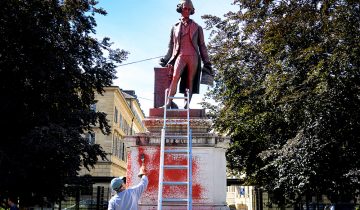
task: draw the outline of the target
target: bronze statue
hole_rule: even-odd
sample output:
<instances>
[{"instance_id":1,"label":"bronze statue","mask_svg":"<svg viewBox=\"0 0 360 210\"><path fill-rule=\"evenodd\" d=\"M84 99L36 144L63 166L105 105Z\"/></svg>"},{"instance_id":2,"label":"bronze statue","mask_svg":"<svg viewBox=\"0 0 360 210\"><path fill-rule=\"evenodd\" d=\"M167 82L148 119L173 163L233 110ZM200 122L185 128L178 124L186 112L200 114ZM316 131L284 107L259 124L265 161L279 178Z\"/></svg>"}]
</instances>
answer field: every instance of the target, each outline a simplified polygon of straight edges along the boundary
<instances>
[{"instance_id":1,"label":"bronze statue","mask_svg":"<svg viewBox=\"0 0 360 210\"><path fill-rule=\"evenodd\" d=\"M212 85L213 81L213 76L212 69L204 39L203 29L196 22L189 18L195 11L191 0L181 0L177 7L176 11L181 13L181 19L171 28L170 41L168 47L168 51L164 58L160 59L160 65L164 67L167 66L173 66L172 80L169 89L168 96L172 97L176 94L178 82L181 78L180 85L180 93L186 94L185 90L189 88L189 97L191 101L192 93L199 93L200 82L202 84ZM164 104L169 108L177 108L177 105L170 99ZM201 59L204 64L203 70L201 68ZM184 109L187 108L189 102L186 102ZM199 80L201 75L201 81Z\"/></svg>"}]
</instances>

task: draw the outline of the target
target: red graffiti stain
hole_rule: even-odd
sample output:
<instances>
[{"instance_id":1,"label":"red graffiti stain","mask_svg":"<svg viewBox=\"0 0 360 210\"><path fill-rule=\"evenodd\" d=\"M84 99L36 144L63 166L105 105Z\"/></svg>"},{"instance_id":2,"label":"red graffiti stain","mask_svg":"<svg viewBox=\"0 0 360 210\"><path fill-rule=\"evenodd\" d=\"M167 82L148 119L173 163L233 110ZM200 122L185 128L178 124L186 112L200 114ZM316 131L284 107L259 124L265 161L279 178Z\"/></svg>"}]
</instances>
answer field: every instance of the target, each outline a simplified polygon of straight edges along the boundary
<instances>
[{"instance_id":1,"label":"red graffiti stain","mask_svg":"<svg viewBox=\"0 0 360 210\"><path fill-rule=\"evenodd\" d=\"M160 146L138 146L138 157L131 156L131 154L128 155L128 174L131 177L138 172L133 172L129 173L129 171L132 171L132 167L131 162L136 164L141 165L141 161L140 157L143 153L145 157L145 162L146 172L148 176L149 182L147 189L144 196L148 200L153 202L157 200L158 190L159 175L160 157ZM163 186L163 197L170 198L177 198L186 197L187 193L187 186ZM168 169L164 171L164 181L187 181L187 170L181 169ZM186 155L182 154L165 154L164 159L164 165L187 165L187 159ZM197 181L193 180L192 191L192 198L195 200L199 200L202 198L203 190L202 183L197 183ZM198 164L194 159L192 162L192 169L193 177L198 177ZM132 184L130 180L127 184L128 186ZM133 161L132 158L136 158ZM131 178L127 179L131 180Z\"/></svg>"},{"instance_id":2,"label":"red graffiti stain","mask_svg":"<svg viewBox=\"0 0 360 210\"><path fill-rule=\"evenodd\" d=\"M158 186L159 170L158 172L160 161L160 150L158 149L156 149L154 154L151 159L147 160L150 162L146 162L146 165L151 165L151 167L147 167L147 171L149 180L148 189L147 187L147 192L152 192L153 195L157 196Z\"/></svg>"},{"instance_id":3,"label":"red graffiti stain","mask_svg":"<svg viewBox=\"0 0 360 210\"><path fill-rule=\"evenodd\" d=\"M130 177L133 177L133 173L134 173L132 169L132 157L130 152L127 152L127 168L126 175L127 179L126 186L127 187L131 186L132 183L131 182Z\"/></svg>"},{"instance_id":4,"label":"red graffiti stain","mask_svg":"<svg viewBox=\"0 0 360 210\"><path fill-rule=\"evenodd\" d=\"M200 184L193 184L192 189L192 195L193 199L200 199L202 194L202 188Z\"/></svg>"}]
</instances>

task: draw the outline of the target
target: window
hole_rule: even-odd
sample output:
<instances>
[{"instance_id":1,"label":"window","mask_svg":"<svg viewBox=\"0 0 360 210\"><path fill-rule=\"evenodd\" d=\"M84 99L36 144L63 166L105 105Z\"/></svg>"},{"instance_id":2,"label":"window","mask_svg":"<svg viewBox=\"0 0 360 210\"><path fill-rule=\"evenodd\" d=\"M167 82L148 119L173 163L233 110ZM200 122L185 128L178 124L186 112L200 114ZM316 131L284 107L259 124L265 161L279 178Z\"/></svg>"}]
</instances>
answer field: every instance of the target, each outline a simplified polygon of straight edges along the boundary
<instances>
[{"instance_id":1,"label":"window","mask_svg":"<svg viewBox=\"0 0 360 210\"><path fill-rule=\"evenodd\" d=\"M125 155L126 151L125 144L122 140L121 144L120 157L120 159L125 161Z\"/></svg>"},{"instance_id":2,"label":"window","mask_svg":"<svg viewBox=\"0 0 360 210\"><path fill-rule=\"evenodd\" d=\"M239 193L240 197L243 196L245 196L245 187L242 186L238 188Z\"/></svg>"},{"instance_id":3,"label":"window","mask_svg":"<svg viewBox=\"0 0 360 210\"><path fill-rule=\"evenodd\" d=\"M123 117L120 111L119 118L120 124L120 128L123 129Z\"/></svg>"},{"instance_id":4,"label":"window","mask_svg":"<svg viewBox=\"0 0 360 210\"><path fill-rule=\"evenodd\" d=\"M96 111L96 104L91 104L90 106L90 110L95 111Z\"/></svg>"},{"instance_id":5,"label":"window","mask_svg":"<svg viewBox=\"0 0 360 210\"><path fill-rule=\"evenodd\" d=\"M95 133L93 132L88 132L85 136L86 140L87 138L88 143L92 145L95 144Z\"/></svg>"},{"instance_id":6,"label":"window","mask_svg":"<svg viewBox=\"0 0 360 210\"><path fill-rule=\"evenodd\" d=\"M116 106L115 108L115 109L114 113L115 111L114 116L114 122L117 123L118 123L118 111Z\"/></svg>"},{"instance_id":7,"label":"window","mask_svg":"<svg viewBox=\"0 0 360 210\"><path fill-rule=\"evenodd\" d=\"M118 135L114 135L113 138L113 144L112 151L112 155L115 156L120 159L124 161L126 161L126 150L125 143L122 138L122 137Z\"/></svg>"},{"instance_id":8,"label":"window","mask_svg":"<svg viewBox=\"0 0 360 210\"><path fill-rule=\"evenodd\" d=\"M114 135L113 142L113 150L112 154L115 156L118 156L118 150L119 152L118 145L119 139L117 135Z\"/></svg>"},{"instance_id":9,"label":"window","mask_svg":"<svg viewBox=\"0 0 360 210\"><path fill-rule=\"evenodd\" d=\"M129 135L130 128L128 123L126 122L128 121L124 121L124 128L123 129L125 134L128 135Z\"/></svg>"}]
</instances>

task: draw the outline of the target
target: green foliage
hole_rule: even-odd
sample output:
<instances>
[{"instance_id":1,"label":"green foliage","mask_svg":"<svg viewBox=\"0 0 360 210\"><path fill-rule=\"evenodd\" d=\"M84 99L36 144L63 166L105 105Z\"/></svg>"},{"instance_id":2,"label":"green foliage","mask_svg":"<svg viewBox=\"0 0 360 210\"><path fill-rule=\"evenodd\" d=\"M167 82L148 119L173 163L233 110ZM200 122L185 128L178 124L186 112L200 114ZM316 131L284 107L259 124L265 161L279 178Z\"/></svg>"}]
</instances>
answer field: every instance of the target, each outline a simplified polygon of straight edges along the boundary
<instances>
[{"instance_id":1,"label":"green foliage","mask_svg":"<svg viewBox=\"0 0 360 210\"><path fill-rule=\"evenodd\" d=\"M92 145L88 143L83 134L90 131L93 124L99 126L104 134L109 134L110 130L105 114L91 110L90 106L95 103L94 96L94 91L101 93L104 86L110 86L115 76L115 66L127 58L127 52L119 49L112 49L108 38L97 40L94 36L96 23L94 18L96 14L107 14L104 10L96 7L97 2L93 0L8 0L0 2L0 117L1 136L0 141L0 194L4 196L8 195L19 196L23 205L32 204L45 196L49 200L55 200L59 198L68 177L77 176L81 166L88 168L93 167L99 158L106 159L106 154L98 144Z\"/></svg>"},{"instance_id":2,"label":"green foliage","mask_svg":"<svg viewBox=\"0 0 360 210\"><path fill-rule=\"evenodd\" d=\"M212 28L212 37L209 49L216 73L216 84L209 94L220 106L209 106L216 130L229 135L232 139L230 147L227 153L228 167L235 173L246 174L247 183L261 186L274 195L275 202L295 201L303 195L325 194L334 202L352 200L359 192L360 184L360 114L358 107L360 107L360 1L342 0L305 0L301 1L295 0L251 1L235 0L234 4L240 7L239 11L229 12L223 19L209 15L204 16L208 29Z\"/></svg>"}]
</instances>

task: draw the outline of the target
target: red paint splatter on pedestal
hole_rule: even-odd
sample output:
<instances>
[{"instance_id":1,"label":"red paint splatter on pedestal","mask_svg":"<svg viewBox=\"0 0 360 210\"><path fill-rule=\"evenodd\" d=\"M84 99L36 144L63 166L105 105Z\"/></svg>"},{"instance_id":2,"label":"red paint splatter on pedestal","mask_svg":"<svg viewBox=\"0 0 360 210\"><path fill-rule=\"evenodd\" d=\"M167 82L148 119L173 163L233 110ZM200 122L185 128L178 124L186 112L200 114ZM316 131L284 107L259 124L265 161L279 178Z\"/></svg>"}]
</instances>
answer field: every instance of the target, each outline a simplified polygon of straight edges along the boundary
<instances>
[{"instance_id":1,"label":"red paint splatter on pedestal","mask_svg":"<svg viewBox=\"0 0 360 210\"><path fill-rule=\"evenodd\" d=\"M138 183L132 183L132 177L137 175L137 171L132 171L136 168L140 167L141 163L140 155L144 153L145 159L145 165L146 171L149 181L147 189L143 198L149 202L156 202L158 193L158 189L160 158L160 146L138 146L138 152L137 157L133 154L128 154L128 171L127 176L129 181L126 185L130 186ZM187 191L187 186L164 186L163 191L163 197L171 198L178 197L186 197ZM187 181L187 170L173 169L169 170L164 170L164 181ZM182 154L165 154L165 158L164 160L166 165L187 165L187 159L186 155ZM198 183L198 179L193 179L193 185L192 196L193 200L200 200L203 195L203 190L202 183ZM197 161L194 158L192 164L193 177L197 177L199 170ZM136 167L131 164L137 164L137 167Z\"/></svg>"}]
</instances>

